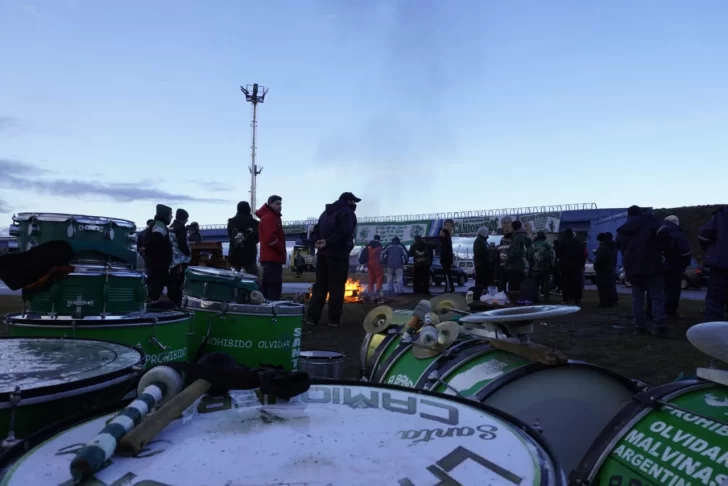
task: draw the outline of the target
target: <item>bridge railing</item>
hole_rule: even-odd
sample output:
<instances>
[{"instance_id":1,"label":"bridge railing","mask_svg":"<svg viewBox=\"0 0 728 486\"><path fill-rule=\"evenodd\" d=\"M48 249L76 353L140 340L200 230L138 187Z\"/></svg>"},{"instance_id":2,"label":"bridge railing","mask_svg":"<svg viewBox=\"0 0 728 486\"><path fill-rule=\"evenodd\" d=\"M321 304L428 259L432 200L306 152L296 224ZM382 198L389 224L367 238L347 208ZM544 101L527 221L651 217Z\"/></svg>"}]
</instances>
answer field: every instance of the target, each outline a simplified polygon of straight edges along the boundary
<instances>
[{"instance_id":1,"label":"bridge railing","mask_svg":"<svg viewBox=\"0 0 728 486\"><path fill-rule=\"evenodd\" d=\"M358 224L382 224L421 220L454 219L485 217L503 215L523 215L537 213L593 210L597 209L596 203L575 203L573 204L565 204L545 206L536 206L469 211L438 213L433 213L387 216L363 217L358 218ZM318 220L291 220L282 222L284 229L288 228L303 227L316 224ZM200 225L200 230L227 230L227 224Z\"/></svg>"}]
</instances>

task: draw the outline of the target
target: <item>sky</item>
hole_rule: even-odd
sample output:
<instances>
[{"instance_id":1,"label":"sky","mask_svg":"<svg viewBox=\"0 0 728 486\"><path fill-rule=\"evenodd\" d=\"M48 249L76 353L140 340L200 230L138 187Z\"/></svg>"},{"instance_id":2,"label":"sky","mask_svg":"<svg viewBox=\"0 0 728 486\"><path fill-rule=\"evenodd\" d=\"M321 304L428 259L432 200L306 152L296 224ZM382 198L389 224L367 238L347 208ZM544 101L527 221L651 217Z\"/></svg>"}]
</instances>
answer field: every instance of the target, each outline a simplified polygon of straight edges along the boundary
<instances>
[{"instance_id":1,"label":"sky","mask_svg":"<svg viewBox=\"0 0 728 486\"><path fill-rule=\"evenodd\" d=\"M417 214L594 202L600 207L652 206L667 207L725 202L728 161L728 38L725 31L728 1L635 1L343 0L192 1L188 0L0 0L0 225L5 226L15 212L52 212L111 216L143 223L160 203L185 210L200 224L223 224L234 214L237 201L248 200L252 110L238 87L256 82L270 89L258 116L258 203L275 193L283 197L283 220L315 218L345 190L360 196L359 216Z\"/></svg>"}]
</instances>

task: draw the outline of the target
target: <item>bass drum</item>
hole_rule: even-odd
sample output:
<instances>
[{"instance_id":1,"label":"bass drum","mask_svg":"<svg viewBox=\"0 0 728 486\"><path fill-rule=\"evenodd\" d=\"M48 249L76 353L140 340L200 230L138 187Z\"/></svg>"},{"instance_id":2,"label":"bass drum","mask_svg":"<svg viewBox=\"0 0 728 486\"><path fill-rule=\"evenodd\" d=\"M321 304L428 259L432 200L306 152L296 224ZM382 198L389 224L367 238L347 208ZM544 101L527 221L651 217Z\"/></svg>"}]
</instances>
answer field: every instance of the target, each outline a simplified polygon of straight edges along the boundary
<instances>
[{"instance_id":1,"label":"bass drum","mask_svg":"<svg viewBox=\"0 0 728 486\"><path fill-rule=\"evenodd\" d=\"M376 334L366 333L360 352L360 370L361 378L365 381L369 381L372 370L373 362L373 355L388 334L378 333ZM401 326L405 325L411 318L413 314L413 310L394 310L390 332L401 332Z\"/></svg>"},{"instance_id":2,"label":"bass drum","mask_svg":"<svg viewBox=\"0 0 728 486\"><path fill-rule=\"evenodd\" d=\"M151 441L140 454L133 458L115 457L86 484L114 484L172 486L197 486L205 484L290 484L363 486L397 484L407 486L434 484L470 486L495 485L566 485L566 478L549 447L536 431L504 413L471 401L388 386L375 386L358 382L313 381L308 391L290 401L262 400L253 391L235 391L219 397L203 396ZM36 437L30 451L22 443L0 459L0 469L7 468L0 484L6 486L36 485L41 477L43 484L72 484L69 465L75 454L101 431L114 413L84 422L54 436ZM241 458L255 467L240 467Z\"/></svg>"},{"instance_id":3,"label":"bass drum","mask_svg":"<svg viewBox=\"0 0 728 486\"><path fill-rule=\"evenodd\" d=\"M144 359L140 352L130 347L114 343L79 339L3 338L0 342L0 442L26 438L49 425L79 413L91 411L108 404L117 402L136 386Z\"/></svg>"},{"instance_id":4,"label":"bass drum","mask_svg":"<svg viewBox=\"0 0 728 486\"><path fill-rule=\"evenodd\" d=\"M656 484L722 486L728 481L728 402L728 388L700 380L687 380L657 387L641 393L613 419L593 445L578 468L571 475L571 483L577 485L626 486L644 486Z\"/></svg>"},{"instance_id":5,"label":"bass drum","mask_svg":"<svg viewBox=\"0 0 728 486\"><path fill-rule=\"evenodd\" d=\"M502 410L525 422L541 428L567 471L576 466L603 429L632 398L640 389L636 383L620 375L587 363L574 361L558 366L547 366L491 346L484 340L467 336L459 339L443 353L427 359L418 359L412 356L412 343L401 343L401 332L387 334L373 354L371 382L392 384L467 398Z\"/></svg>"}]
</instances>

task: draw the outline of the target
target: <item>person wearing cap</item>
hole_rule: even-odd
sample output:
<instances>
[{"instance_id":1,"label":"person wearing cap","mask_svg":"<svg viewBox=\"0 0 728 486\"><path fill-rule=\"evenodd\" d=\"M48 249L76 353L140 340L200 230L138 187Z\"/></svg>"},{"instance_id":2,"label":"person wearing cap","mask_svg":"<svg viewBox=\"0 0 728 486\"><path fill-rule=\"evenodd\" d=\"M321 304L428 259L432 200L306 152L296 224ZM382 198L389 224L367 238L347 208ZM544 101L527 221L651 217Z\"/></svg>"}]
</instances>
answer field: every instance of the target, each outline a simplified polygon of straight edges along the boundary
<instances>
[{"instance_id":1,"label":"person wearing cap","mask_svg":"<svg viewBox=\"0 0 728 486\"><path fill-rule=\"evenodd\" d=\"M677 316L681 295L681 285L685 269L691 262L692 249L680 225L678 217L673 214L665 218L657 231L657 235L666 239L663 250L663 261L665 296L665 314L669 316Z\"/></svg>"},{"instance_id":2,"label":"person wearing cap","mask_svg":"<svg viewBox=\"0 0 728 486\"><path fill-rule=\"evenodd\" d=\"M722 206L713 213L710 220L699 229L698 236L699 242L705 253L704 265L710 269L705 301L705 307L704 316L706 321L721 321L726 319L725 315L728 308L728 206Z\"/></svg>"},{"instance_id":3,"label":"person wearing cap","mask_svg":"<svg viewBox=\"0 0 728 486\"><path fill-rule=\"evenodd\" d=\"M169 236L172 249L172 260L170 264L169 277L167 285L167 292L169 299L179 307L182 305L182 299L185 271L191 260L191 251L189 245L186 225L189 218L189 214L186 210L179 208L176 212L175 219L169 228L170 232Z\"/></svg>"},{"instance_id":4,"label":"person wearing cap","mask_svg":"<svg viewBox=\"0 0 728 486\"><path fill-rule=\"evenodd\" d=\"M283 266L287 261L287 256L284 233L282 223L282 197L273 194L256 212L256 216L260 219L259 225L260 251L260 261L263 271L261 291L267 300L276 301L281 299L283 281L282 276Z\"/></svg>"},{"instance_id":5,"label":"person wearing cap","mask_svg":"<svg viewBox=\"0 0 728 486\"><path fill-rule=\"evenodd\" d=\"M338 327L341 323L343 308L346 281L348 277L349 257L354 245L354 235L357 223L357 219L355 214L357 203L362 200L349 192L344 192L335 203L325 205L326 209L319 218L315 247L317 248L316 279L306 316L307 324L312 325L317 325L321 317L327 294L329 295L328 308L329 326Z\"/></svg>"},{"instance_id":6,"label":"person wearing cap","mask_svg":"<svg viewBox=\"0 0 728 486\"><path fill-rule=\"evenodd\" d=\"M237 210L236 215L228 220L227 228L229 239L229 249L228 260L231 266L237 271L243 270L247 273L258 277L259 273L257 263L257 246L259 242L259 224L252 214L250 205L247 201L242 201L237 204Z\"/></svg>"},{"instance_id":7,"label":"person wearing cap","mask_svg":"<svg viewBox=\"0 0 728 486\"><path fill-rule=\"evenodd\" d=\"M200 231L199 223L195 222L191 222L188 228L188 241L191 243L198 243L202 242L202 237Z\"/></svg>"},{"instance_id":8,"label":"person wearing cap","mask_svg":"<svg viewBox=\"0 0 728 486\"><path fill-rule=\"evenodd\" d=\"M147 276L148 298L152 301L158 301L164 289L168 282L170 265L172 260L172 249L168 227L172 220L172 208L161 204L156 205L156 212L153 224L146 239L146 248L145 246Z\"/></svg>"}]
</instances>

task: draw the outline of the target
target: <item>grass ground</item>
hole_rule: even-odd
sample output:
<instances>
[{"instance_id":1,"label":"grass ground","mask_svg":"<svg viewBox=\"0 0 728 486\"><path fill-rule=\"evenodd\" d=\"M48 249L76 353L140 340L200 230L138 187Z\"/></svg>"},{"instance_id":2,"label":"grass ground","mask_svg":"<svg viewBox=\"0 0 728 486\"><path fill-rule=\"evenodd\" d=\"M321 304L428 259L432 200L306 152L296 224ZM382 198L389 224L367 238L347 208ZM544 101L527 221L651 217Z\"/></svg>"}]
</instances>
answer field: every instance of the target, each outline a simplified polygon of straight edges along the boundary
<instances>
[{"instance_id":1,"label":"grass ground","mask_svg":"<svg viewBox=\"0 0 728 486\"><path fill-rule=\"evenodd\" d=\"M685 332L689 326L701 321L702 302L682 300L680 310L684 318L670 322L671 339L661 339L646 335L632 335L611 326L630 323L631 298L627 295L620 295L620 306L614 309L600 309L596 307L597 298L595 292L586 291L581 312L575 314L550 320L546 326L537 326L533 341L554 347L571 359L587 361L653 385L672 381L682 373L692 375L697 367L709 365L709 359L690 345L685 339ZM364 317L376 304L357 303L346 304L344 317L341 328L328 328L325 313L321 324L303 335L303 350L330 350L345 354L344 373L346 378L357 379L359 371L359 351L365 334L361 325ZM19 311L23 308L19 297L0 297L0 315ZM413 309L419 299L416 295L398 296L390 305L397 309ZM0 326L0 335L7 335L7 330L3 322Z\"/></svg>"}]
</instances>

